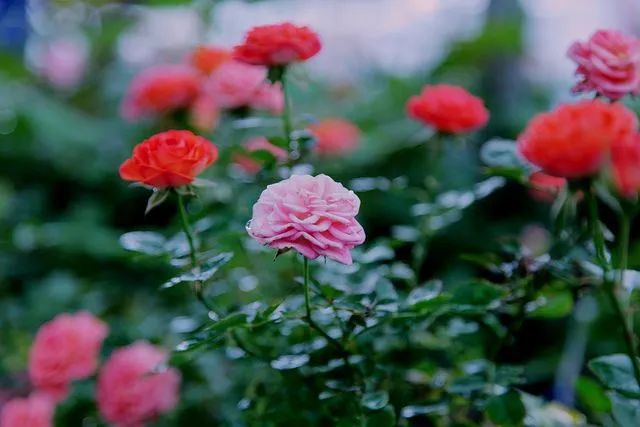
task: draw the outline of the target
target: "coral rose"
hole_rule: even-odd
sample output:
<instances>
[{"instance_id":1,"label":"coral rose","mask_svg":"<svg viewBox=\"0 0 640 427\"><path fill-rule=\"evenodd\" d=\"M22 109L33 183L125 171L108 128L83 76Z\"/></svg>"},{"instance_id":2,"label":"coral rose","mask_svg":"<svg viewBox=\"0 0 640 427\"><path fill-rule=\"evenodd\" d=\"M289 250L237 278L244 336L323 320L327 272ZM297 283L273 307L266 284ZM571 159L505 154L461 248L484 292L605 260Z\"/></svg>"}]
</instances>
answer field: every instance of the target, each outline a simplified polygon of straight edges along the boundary
<instances>
[{"instance_id":1,"label":"coral rose","mask_svg":"<svg viewBox=\"0 0 640 427\"><path fill-rule=\"evenodd\" d=\"M159 369L168 360L166 352L145 342L140 341L114 351L102 368L99 375L96 388L96 396L98 407L103 418L109 422L119 426L143 426L145 422L173 409L178 400L180 381L180 374L175 368Z\"/></svg>"},{"instance_id":2,"label":"coral rose","mask_svg":"<svg viewBox=\"0 0 640 427\"><path fill-rule=\"evenodd\" d=\"M553 111L540 114L532 119L518 139L518 150L529 161L551 175L568 178L578 178L591 176L599 171L608 157L613 144L621 143L633 137L637 131L638 123L635 114L620 104L608 104L598 100L562 105Z\"/></svg>"},{"instance_id":3,"label":"coral rose","mask_svg":"<svg viewBox=\"0 0 640 427\"><path fill-rule=\"evenodd\" d=\"M549 175L542 172L534 172L529 177L529 182L531 186L530 192L533 197L541 201L548 202L553 202L560 191L568 184L566 179Z\"/></svg>"},{"instance_id":4,"label":"coral rose","mask_svg":"<svg viewBox=\"0 0 640 427\"><path fill-rule=\"evenodd\" d=\"M472 95L462 87L443 84L438 85L428 85L423 88L420 95L411 97L407 104L407 111L409 116L430 126L441 132L452 133L456 134L474 131L486 125L489 119L489 113L481 99Z\"/></svg>"},{"instance_id":5,"label":"coral rose","mask_svg":"<svg viewBox=\"0 0 640 427\"><path fill-rule=\"evenodd\" d=\"M197 176L217 159L218 153L217 147L207 140L188 131L180 130L169 130L155 135L137 145L134 150L132 157L124 162L120 167L120 175L123 180L139 182L148 186L157 188L176 187L188 184L194 181Z\"/></svg>"},{"instance_id":6,"label":"coral rose","mask_svg":"<svg viewBox=\"0 0 640 427\"><path fill-rule=\"evenodd\" d=\"M632 36L627 35L615 30L600 30L593 34L587 42L576 42L568 49L568 57L574 61L578 66L576 73L583 79L573 87L574 93L594 91L611 99L616 100L630 93L640 93L640 40Z\"/></svg>"},{"instance_id":7,"label":"coral rose","mask_svg":"<svg viewBox=\"0 0 640 427\"><path fill-rule=\"evenodd\" d=\"M288 158L288 153L285 149L276 146L270 143L266 137L257 137L250 140L245 143L245 149L250 153L257 151L266 151L270 153L278 160L284 160ZM234 158L234 163L247 173L250 174L257 174L263 166L258 161L244 155L236 155Z\"/></svg>"},{"instance_id":8,"label":"coral rose","mask_svg":"<svg viewBox=\"0 0 640 427\"><path fill-rule=\"evenodd\" d=\"M316 137L316 143L314 147L315 151L322 154L338 154L352 151L357 148L361 137L360 130L352 123L346 120L338 118L329 118L310 125L306 128Z\"/></svg>"},{"instance_id":9,"label":"coral rose","mask_svg":"<svg viewBox=\"0 0 640 427\"><path fill-rule=\"evenodd\" d=\"M618 193L625 197L631 197L637 195L640 190L640 136L637 135L634 139L622 144L617 144L613 146L611 156L613 181Z\"/></svg>"},{"instance_id":10,"label":"coral rose","mask_svg":"<svg viewBox=\"0 0 640 427\"><path fill-rule=\"evenodd\" d=\"M121 114L125 119L133 121L148 116L166 114L182 108L187 108L200 93L200 78L197 72L189 67L180 65L163 65L146 69L135 77L128 90L121 106Z\"/></svg>"},{"instance_id":11,"label":"coral rose","mask_svg":"<svg viewBox=\"0 0 640 427\"><path fill-rule=\"evenodd\" d=\"M259 242L275 249L293 248L309 259L314 259L320 256L324 256L345 264L352 264L351 249L365 241L365 232L355 218L359 210L360 200L354 193L325 175L312 176L306 175L295 175L278 183L270 185L263 191L253 208L253 216L247 229L250 235Z\"/></svg>"},{"instance_id":12,"label":"coral rose","mask_svg":"<svg viewBox=\"0 0 640 427\"><path fill-rule=\"evenodd\" d=\"M74 315L66 314L61 314L40 328L31 347L29 357L29 375L35 387L58 401L64 399L68 393L71 381L89 377L95 371L98 361L98 357L102 344L108 333L108 327L101 321L89 313L81 312Z\"/></svg>"},{"instance_id":13,"label":"coral rose","mask_svg":"<svg viewBox=\"0 0 640 427\"><path fill-rule=\"evenodd\" d=\"M317 34L307 27L300 27L288 22L280 24L254 27L247 34L243 43L235 47L233 53L235 59L249 64L266 66L285 65L294 62L305 61L316 55L321 50L321 43Z\"/></svg>"},{"instance_id":14,"label":"coral rose","mask_svg":"<svg viewBox=\"0 0 640 427\"><path fill-rule=\"evenodd\" d=\"M202 45L195 48L191 53L188 60L192 67L193 67L202 73L208 75L215 71L221 65L231 59L232 55L231 50L220 47L209 45Z\"/></svg>"},{"instance_id":15,"label":"coral rose","mask_svg":"<svg viewBox=\"0 0 640 427\"><path fill-rule=\"evenodd\" d=\"M5 404L0 412L0 427L52 427L55 409L54 402L46 395L39 393L33 393L26 399L17 398L10 401Z\"/></svg>"}]
</instances>

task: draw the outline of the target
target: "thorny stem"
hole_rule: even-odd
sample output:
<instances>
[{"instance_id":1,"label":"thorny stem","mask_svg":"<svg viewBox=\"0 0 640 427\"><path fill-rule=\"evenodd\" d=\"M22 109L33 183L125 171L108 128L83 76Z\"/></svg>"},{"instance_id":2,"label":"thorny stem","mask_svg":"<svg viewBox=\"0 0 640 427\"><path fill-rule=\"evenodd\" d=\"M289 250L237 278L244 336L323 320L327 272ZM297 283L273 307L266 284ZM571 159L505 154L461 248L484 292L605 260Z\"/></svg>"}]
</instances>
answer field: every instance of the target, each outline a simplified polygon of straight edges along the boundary
<instances>
[{"instance_id":1,"label":"thorny stem","mask_svg":"<svg viewBox=\"0 0 640 427\"><path fill-rule=\"evenodd\" d=\"M183 229L187 238L188 243L190 250L191 265L193 269L199 269L197 258L197 254L194 242L193 232L190 225L185 207L184 199L182 194L176 193L177 195L179 211L182 222ZM210 312L216 313L216 310L207 302L203 292L202 283L199 281L195 281L192 288L195 295L199 302Z\"/></svg>"},{"instance_id":2,"label":"thorny stem","mask_svg":"<svg viewBox=\"0 0 640 427\"><path fill-rule=\"evenodd\" d=\"M619 323L623 329L623 336L627 350L627 354L631 361L636 381L640 387L640 362L635 348L633 332L628 322L621 302L616 294L615 285L615 281L612 281L610 276L611 266L605 255L605 246L603 233L600 225L596 195L592 188L588 188L586 192L586 197L588 198L590 227L596 250L596 256L603 270L603 283L602 289L606 296L609 300ZM628 237L622 237L624 240Z\"/></svg>"}]
</instances>

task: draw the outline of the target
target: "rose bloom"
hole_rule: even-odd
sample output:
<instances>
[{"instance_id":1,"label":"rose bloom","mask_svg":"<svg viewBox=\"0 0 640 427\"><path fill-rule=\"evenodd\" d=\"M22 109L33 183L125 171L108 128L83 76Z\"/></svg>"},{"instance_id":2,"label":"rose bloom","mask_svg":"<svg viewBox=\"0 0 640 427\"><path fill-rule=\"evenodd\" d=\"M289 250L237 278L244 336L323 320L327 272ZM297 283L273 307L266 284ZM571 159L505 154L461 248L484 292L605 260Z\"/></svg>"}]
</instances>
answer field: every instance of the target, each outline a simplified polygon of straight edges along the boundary
<instances>
[{"instance_id":1,"label":"rose bloom","mask_svg":"<svg viewBox=\"0 0 640 427\"><path fill-rule=\"evenodd\" d=\"M98 357L102 344L108 333L108 327L101 321L87 312L81 312L74 315L62 314L40 327L30 350L28 368L31 381L38 390L48 394L57 401L64 399L68 395L70 382L88 377L95 371L98 361Z\"/></svg>"},{"instance_id":2,"label":"rose bloom","mask_svg":"<svg viewBox=\"0 0 640 427\"><path fill-rule=\"evenodd\" d=\"M120 426L131 426L142 427L143 423L173 409L178 400L180 381L180 373L174 368L158 370L167 360L167 352L145 342L139 341L131 345L115 350L102 367L96 384L96 398L99 410L103 418L110 423Z\"/></svg>"},{"instance_id":3,"label":"rose bloom","mask_svg":"<svg viewBox=\"0 0 640 427\"><path fill-rule=\"evenodd\" d=\"M552 176L541 172L534 172L529 177L529 182L531 186L530 194L538 200L546 202L553 202L559 193L567 184L567 180L564 178Z\"/></svg>"},{"instance_id":4,"label":"rose bloom","mask_svg":"<svg viewBox=\"0 0 640 427\"><path fill-rule=\"evenodd\" d=\"M179 109L186 108L200 95L200 77L198 72L189 67L180 65L162 65L156 67L148 68L137 75L129 87L121 106L121 114L126 119L132 121L148 116L167 114Z\"/></svg>"},{"instance_id":5,"label":"rose bloom","mask_svg":"<svg viewBox=\"0 0 640 427\"><path fill-rule=\"evenodd\" d=\"M283 112L284 108L284 96L281 85L280 83L270 84L265 82L261 84L253 95L250 101L249 106L254 109L268 111L272 113L279 114Z\"/></svg>"},{"instance_id":6,"label":"rose bloom","mask_svg":"<svg viewBox=\"0 0 640 427\"><path fill-rule=\"evenodd\" d=\"M574 178L588 177L598 172L609 155L612 145L626 141L633 137L637 131L638 123L635 114L620 104L609 104L598 100L590 101L585 100L574 104L565 104L550 112L540 114L532 119L525 130L518 138L518 150L528 161L541 168L546 173L557 177Z\"/></svg>"},{"instance_id":7,"label":"rose bloom","mask_svg":"<svg viewBox=\"0 0 640 427\"><path fill-rule=\"evenodd\" d=\"M237 61L228 61L219 67L217 71L213 73L205 85L205 91L219 107L230 109L244 107L249 107L269 110L273 112L281 112L284 106L284 98L281 85L272 85L266 82L267 70L263 67L245 64Z\"/></svg>"},{"instance_id":8,"label":"rose bloom","mask_svg":"<svg viewBox=\"0 0 640 427\"><path fill-rule=\"evenodd\" d=\"M218 151L215 145L207 140L188 131L180 130L169 130L155 135L137 145L134 150L132 157L128 159L121 165L119 170L121 178L126 181L135 181L156 188L176 187L192 183L198 175L218 158Z\"/></svg>"},{"instance_id":9,"label":"rose bloom","mask_svg":"<svg viewBox=\"0 0 640 427\"><path fill-rule=\"evenodd\" d=\"M612 149L611 161L613 181L618 193L625 197L631 197L637 195L640 190L640 135L636 135L636 137L626 143L616 144Z\"/></svg>"},{"instance_id":10,"label":"rose bloom","mask_svg":"<svg viewBox=\"0 0 640 427\"><path fill-rule=\"evenodd\" d=\"M317 34L307 27L300 27L288 22L286 23L254 27L247 34L243 43L235 47L233 53L235 59L249 64L266 66L285 65L295 62L305 61L316 55L321 50L321 43Z\"/></svg>"},{"instance_id":11,"label":"rose bloom","mask_svg":"<svg viewBox=\"0 0 640 427\"><path fill-rule=\"evenodd\" d=\"M208 75L215 71L221 65L231 59L232 55L230 50L221 47L209 45L202 45L195 48L191 53L188 59L189 64L202 73Z\"/></svg>"},{"instance_id":12,"label":"rose bloom","mask_svg":"<svg viewBox=\"0 0 640 427\"><path fill-rule=\"evenodd\" d=\"M411 97L407 104L407 111L409 116L430 126L441 132L452 133L456 134L474 131L485 126L489 119L489 113L481 99L474 96L461 87L443 84L438 85L428 85L424 87L420 95Z\"/></svg>"},{"instance_id":13,"label":"rose bloom","mask_svg":"<svg viewBox=\"0 0 640 427\"><path fill-rule=\"evenodd\" d=\"M55 409L55 404L50 398L44 394L35 392L31 394L28 398L17 398L10 401L5 404L0 411L0 427L53 427L53 421Z\"/></svg>"},{"instance_id":14,"label":"rose bloom","mask_svg":"<svg viewBox=\"0 0 640 427\"><path fill-rule=\"evenodd\" d=\"M568 50L568 57L574 61L578 66L576 74L583 78L573 89L574 93L587 92L596 92L611 99L616 100L630 93L640 94L640 40L632 36L627 35L615 30L600 30L593 34L587 42L574 42Z\"/></svg>"},{"instance_id":15,"label":"rose bloom","mask_svg":"<svg viewBox=\"0 0 640 427\"><path fill-rule=\"evenodd\" d=\"M355 218L359 210L360 200L354 193L325 175L310 176L306 175L294 175L287 179L268 186L262 193L253 208L253 216L247 229L250 235L260 243L275 249L294 249L309 259L325 256L344 264L352 264L351 249L365 241L365 232Z\"/></svg>"},{"instance_id":16,"label":"rose bloom","mask_svg":"<svg viewBox=\"0 0 640 427\"><path fill-rule=\"evenodd\" d=\"M266 137L257 137L247 141L245 144L245 148L249 153L260 150L267 151L271 153L277 160L286 160L288 156L288 152L284 149L276 146L270 143ZM236 155L233 160L236 165L245 172L253 175L257 173L261 170L262 166L257 160L245 155Z\"/></svg>"},{"instance_id":17,"label":"rose bloom","mask_svg":"<svg viewBox=\"0 0 640 427\"><path fill-rule=\"evenodd\" d=\"M356 149L360 141L361 136L360 131L357 126L346 120L338 118L329 118L310 125L306 128L316 137L316 144L314 147L315 151L322 154L338 154L352 151Z\"/></svg>"}]
</instances>

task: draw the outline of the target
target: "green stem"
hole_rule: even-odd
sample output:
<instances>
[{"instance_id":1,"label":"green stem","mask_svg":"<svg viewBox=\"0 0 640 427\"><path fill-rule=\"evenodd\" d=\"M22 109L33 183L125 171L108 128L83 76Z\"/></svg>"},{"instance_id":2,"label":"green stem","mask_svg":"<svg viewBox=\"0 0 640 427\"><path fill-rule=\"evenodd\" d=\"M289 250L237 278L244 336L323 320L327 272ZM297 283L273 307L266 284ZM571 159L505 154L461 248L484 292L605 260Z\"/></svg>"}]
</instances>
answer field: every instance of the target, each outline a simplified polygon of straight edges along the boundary
<instances>
[{"instance_id":1,"label":"green stem","mask_svg":"<svg viewBox=\"0 0 640 427\"><path fill-rule=\"evenodd\" d=\"M590 187L586 192L589 206L589 219L592 235L596 249L596 253L598 260L601 264L603 271L603 284L602 288L612 307L616 317L623 330L623 336L627 350L627 354L631 361L636 381L640 387L640 362L635 348L633 331L626 318L623 306L616 294L615 285L615 281L611 281L610 274L611 266L605 255L605 249L604 237L599 222L599 216L596 195ZM628 239L624 236L623 239Z\"/></svg>"},{"instance_id":2,"label":"green stem","mask_svg":"<svg viewBox=\"0 0 640 427\"><path fill-rule=\"evenodd\" d=\"M303 261L304 281L304 289L305 311L305 317L308 324L322 336L344 353L344 352L349 353L343 345L337 340L329 335L313 320L312 316L310 298L309 264L308 260L305 256Z\"/></svg>"},{"instance_id":3,"label":"green stem","mask_svg":"<svg viewBox=\"0 0 640 427\"><path fill-rule=\"evenodd\" d=\"M287 142L288 151L291 151L292 147L292 140L291 136L293 129L292 121L291 116L291 107L289 97L289 92L287 83L286 68L283 72L281 80L284 102L283 114L282 115L283 125L283 129L285 134L285 138Z\"/></svg>"},{"instance_id":4,"label":"green stem","mask_svg":"<svg viewBox=\"0 0 640 427\"><path fill-rule=\"evenodd\" d=\"M628 266L628 259L629 245L631 226L632 216L627 213L623 213L620 217L619 245L618 262L618 267L620 271L620 277L619 282L622 283L624 276L624 272Z\"/></svg>"},{"instance_id":5,"label":"green stem","mask_svg":"<svg viewBox=\"0 0 640 427\"><path fill-rule=\"evenodd\" d=\"M177 193L179 211L182 222L182 226L186 236L190 250L191 265L193 269L199 269L197 258L197 254L194 242L195 241L192 229L191 228L185 206L183 194ZM200 303L209 311L216 313L216 311L207 301L203 293L202 282L197 281L193 283L193 292Z\"/></svg>"}]
</instances>

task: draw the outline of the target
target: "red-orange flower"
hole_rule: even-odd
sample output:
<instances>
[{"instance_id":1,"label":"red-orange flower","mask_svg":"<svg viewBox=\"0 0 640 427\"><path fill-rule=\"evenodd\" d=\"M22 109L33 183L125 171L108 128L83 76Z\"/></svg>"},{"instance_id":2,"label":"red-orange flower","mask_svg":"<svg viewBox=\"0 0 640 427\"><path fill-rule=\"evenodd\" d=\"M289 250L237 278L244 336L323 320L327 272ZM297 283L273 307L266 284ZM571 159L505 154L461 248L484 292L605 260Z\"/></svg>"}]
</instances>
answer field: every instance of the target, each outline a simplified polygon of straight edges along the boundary
<instances>
[{"instance_id":1,"label":"red-orange flower","mask_svg":"<svg viewBox=\"0 0 640 427\"><path fill-rule=\"evenodd\" d=\"M548 202L553 202L560 191L562 189L567 185L567 180L564 178L552 176L541 172L534 172L529 177L529 182L531 186L530 194L535 198L541 201Z\"/></svg>"},{"instance_id":2,"label":"red-orange flower","mask_svg":"<svg viewBox=\"0 0 640 427\"><path fill-rule=\"evenodd\" d=\"M134 181L157 188L176 187L191 183L205 169L217 160L218 152L217 147L207 140L188 131L172 130L157 134L137 145L134 150L133 156L122 164L119 171L121 178L127 181Z\"/></svg>"},{"instance_id":3,"label":"red-orange flower","mask_svg":"<svg viewBox=\"0 0 640 427\"><path fill-rule=\"evenodd\" d=\"M231 50L220 47L211 45L202 45L195 48L189 57L189 62L194 68L203 73L209 75L225 62L231 59L232 55Z\"/></svg>"},{"instance_id":4,"label":"red-orange flower","mask_svg":"<svg viewBox=\"0 0 640 427\"><path fill-rule=\"evenodd\" d=\"M640 135L636 135L635 139L622 144L616 144L612 149L612 173L614 183L618 191L622 196L629 197L636 195L640 190Z\"/></svg>"},{"instance_id":5,"label":"red-orange flower","mask_svg":"<svg viewBox=\"0 0 640 427\"><path fill-rule=\"evenodd\" d=\"M247 34L243 43L235 47L233 53L235 59L249 64L269 66L276 65L284 65L294 62L304 61L316 55L321 50L321 43L317 34L307 27L300 27L288 22L287 23L254 27Z\"/></svg>"},{"instance_id":6,"label":"red-orange flower","mask_svg":"<svg viewBox=\"0 0 640 427\"><path fill-rule=\"evenodd\" d=\"M411 97L407 104L407 112L409 116L430 126L441 132L454 133L461 133L474 131L486 125L489 119L489 113L481 99L472 95L462 87L444 84L429 86L424 87L420 95Z\"/></svg>"},{"instance_id":7,"label":"red-orange flower","mask_svg":"<svg viewBox=\"0 0 640 427\"><path fill-rule=\"evenodd\" d=\"M194 70L186 66L176 65L164 65L150 68L138 74L131 84L121 106L121 114L128 120L135 120L148 116L169 113L177 109L189 107L193 100L199 95L200 87L200 81L198 73Z\"/></svg>"},{"instance_id":8,"label":"red-orange flower","mask_svg":"<svg viewBox=\"0 0 640 427\"><path fill-rule=\"evenodd\" d=\"M524 132L518 137L518 149L525 158L551 175L569 178L587 177L598 172L608 158L611 149L614 144L623 143L633 137L637 131L638 123L636 115L621 104L608 104L598 100L590 101L585 100L574 104L565 104L550 112L540 114L531 120Z\"/></svg>"},{"instance_id":9,"label":"red-orange flower","mask_svg":"<svg viewBox=\"0 0 640 427\"><path fill-rule=\"evenodd\" d=\"M346 120L338 118L329 118L310 125L306 128L316 137L316 144L314 147L315 151L322 154L337 154L351 151L357 148L361 136L360 131L354 124Z\"/></svg>"}]
</instances>

